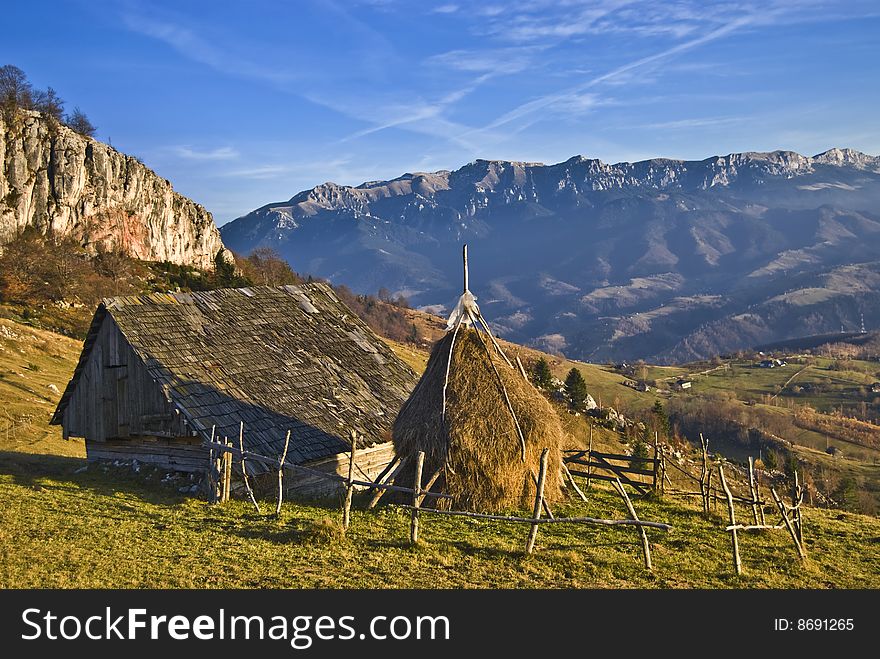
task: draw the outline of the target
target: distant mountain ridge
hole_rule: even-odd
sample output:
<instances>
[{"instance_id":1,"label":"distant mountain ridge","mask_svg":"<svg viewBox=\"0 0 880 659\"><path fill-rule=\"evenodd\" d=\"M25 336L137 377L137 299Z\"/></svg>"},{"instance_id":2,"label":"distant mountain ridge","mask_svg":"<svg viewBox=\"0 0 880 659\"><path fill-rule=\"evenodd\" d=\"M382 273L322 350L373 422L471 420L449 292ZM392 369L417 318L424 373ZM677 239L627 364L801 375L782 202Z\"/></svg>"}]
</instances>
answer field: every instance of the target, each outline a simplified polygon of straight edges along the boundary
<instances>
[{"instance_id":1,"label":"distant mountain ridge","mask_svg":"<svg viewBox=\"0 0 880 659\"><path fill-rule=\"evenodd\" d=\"M449 307L459 288L459 244L465 240L473 246L472 283L489 317L506 338L585 359L647 358L662 361L686 360L797 336L851 329L863 313L868 324L880 324L880 216L880 158L853 150L834 148L811 157L790 151L750 152L690 161L663 159L611 164L578 156L557 164L478 160L453 171L409 173L395 179L347 187L327 182L279 203L268 204L220 228L228 247L242 253L263 245L277 249L297 268L368 293L383 287L408 295L418 306Z\"/></svg>"},{"instance_id":2,"label":"distant mountain ridge","mask_svg":"<svg viewBox=\"0 0 880 659\"><path fill-rule=\"evenodd\" d=\"M212 269L218 252L227 253L211 214L203 207L173 190L171 183L148 168L135 157L121 153L109 145L80 134L39 112L20 109L12 113L0 112L0 248L26 227L32 227L47 235L74 238L93 250L99 245L120 250L130 256L149 261L166 261L207 269Z\"/></svg>"}]
</instances>

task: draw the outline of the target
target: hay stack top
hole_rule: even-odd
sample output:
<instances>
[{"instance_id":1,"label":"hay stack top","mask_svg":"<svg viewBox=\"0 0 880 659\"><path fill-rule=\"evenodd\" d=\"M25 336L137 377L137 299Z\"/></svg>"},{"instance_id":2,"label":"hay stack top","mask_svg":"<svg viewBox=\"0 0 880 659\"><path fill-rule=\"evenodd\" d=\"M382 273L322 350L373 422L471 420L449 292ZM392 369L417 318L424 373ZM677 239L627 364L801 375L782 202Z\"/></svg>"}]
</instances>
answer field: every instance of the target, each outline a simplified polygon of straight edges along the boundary
<instances>
[{"instance_id":1,"label":"hay stack top","mask_svg":"<svg viewBox=\"0 0 880 659\"><path fill-rule=\"evenodd\" d=\"M64 425L65 433L99 440L127 434L210 436L213 425L218 437L238 437L240 420L244 422L247 449L273 456L280 453L287 430L293 431L288 459L304 463L346 451L350 429L363 434L365 446L385 441L392 421L415 383L417 377L323 282L297 286L259 287L104 299L95 314L77 367L51 422ZM122 410L120 402L96 428L88 417L94 408L77 392L97 376L109 397L139 407L135 410ZM163 399L152 412L146 407L155 395L146 390L137 396L118 394L122 372L110 383L113 368L131 370L133 361L146 374L147 390L155 386ZM173 425L150 426L170 408ZM93 399L103 394L91 392Z\"/></svg>"}]
</instances>

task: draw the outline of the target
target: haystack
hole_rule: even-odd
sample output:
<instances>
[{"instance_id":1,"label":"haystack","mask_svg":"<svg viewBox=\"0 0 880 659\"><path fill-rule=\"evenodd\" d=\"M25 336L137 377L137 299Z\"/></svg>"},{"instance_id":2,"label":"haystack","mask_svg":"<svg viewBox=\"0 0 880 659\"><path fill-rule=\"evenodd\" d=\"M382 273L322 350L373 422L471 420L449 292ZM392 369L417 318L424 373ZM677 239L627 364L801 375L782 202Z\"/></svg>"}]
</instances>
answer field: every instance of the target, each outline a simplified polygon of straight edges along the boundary
<instances>
[{"instance_id":1,"label":"haystack","mask_svg":"<svg viewBox=\"0 0 880 659\"><path fill-rule=\"evenodd\" d=\"M449 332L434 346L424 374L394 423L393 437L396 453L405 465L394 481L411 488L414 478L414 459L419 450L425 452L424 483L438 470L444 469L432 490L451 494L454 499L437 502L451 504L452 508L488 512L533 504L541 453L546 446L550 451L545 486L545 500L550 503L561 497L561 448L564 434L558 417L548 402L494 347L489 334L467 327L459 327L456 332ZM519 425L518 429L511 408Z\"/></svg>"}]
</instances>

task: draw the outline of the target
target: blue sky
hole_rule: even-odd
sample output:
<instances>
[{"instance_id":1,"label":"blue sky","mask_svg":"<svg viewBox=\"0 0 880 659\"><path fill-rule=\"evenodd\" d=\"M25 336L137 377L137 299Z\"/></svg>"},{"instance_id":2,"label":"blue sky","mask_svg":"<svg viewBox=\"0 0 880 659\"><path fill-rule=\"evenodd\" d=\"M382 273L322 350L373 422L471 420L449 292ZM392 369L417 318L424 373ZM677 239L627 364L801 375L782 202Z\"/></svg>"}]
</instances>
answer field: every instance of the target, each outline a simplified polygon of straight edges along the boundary
<instances>
[{"instance_id":1,"label":"blue sky","mask_svg":"<svg viewBox=\"0 0 880 659\"><path fill-rule=\"evenodd\" d=\"M693 159L746 150L789 149L811 155L836 145L880 154L880 6L876 1L756 0L651 2L555 0L461 2L424 0L193 2L70 0L35 4L15 1L4 8L5 35L0 44L0 63L17 64L40 88L51 84L71 106L80 106L98 127L98 138L139 157L183 192L213 211L218 224L328 180L346 184L394 177L406 172L456 168L479 157L554 163L578 154L613 162L660 156Z\"/></svg>"}]
</instances>

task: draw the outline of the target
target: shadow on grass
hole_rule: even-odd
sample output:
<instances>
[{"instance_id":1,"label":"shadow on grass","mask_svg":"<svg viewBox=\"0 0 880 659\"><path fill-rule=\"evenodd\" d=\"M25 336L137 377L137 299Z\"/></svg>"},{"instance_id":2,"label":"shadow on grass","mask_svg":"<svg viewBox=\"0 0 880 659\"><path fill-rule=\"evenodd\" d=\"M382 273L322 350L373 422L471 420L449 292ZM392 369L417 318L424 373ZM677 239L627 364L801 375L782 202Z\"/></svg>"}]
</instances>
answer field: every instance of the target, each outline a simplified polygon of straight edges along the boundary
<instances>
[{"instance_id":1,"label":"shadow on grass","mask_svg":"<svg viewBox=\"0 0 880 659\"><path fill-rule=\"evenodd\" d=\"M122 493L146 503L167 505L181 502L186 497L175 489L183 483L192 484L186 479L176 480L173 485L161 483L161 469L153 469L146 465L140 473L133 473L129 467L120 468L87 462L85 458L70 457L47 454L34 454L0 450L0 476L5 475L11 476L16 484L36 490L58 490L87 489L98 495L113 496ZM83 467L87 467L86 471L79 472Z\"/></svg>"}]
</instances>

